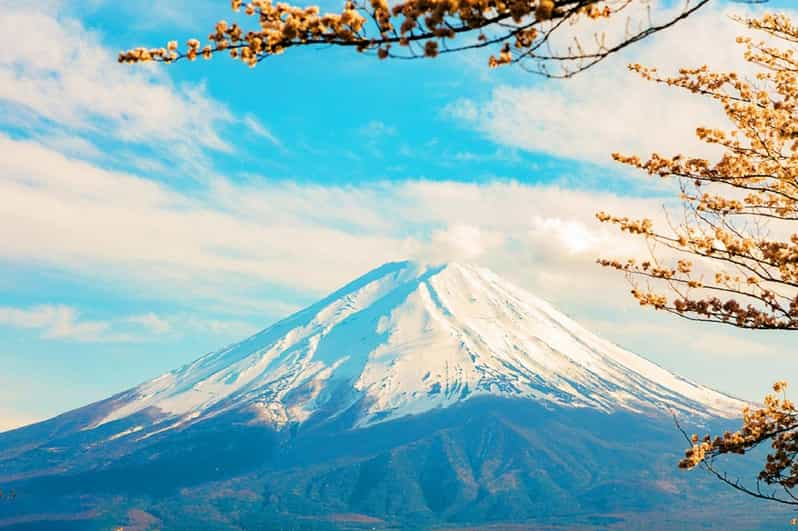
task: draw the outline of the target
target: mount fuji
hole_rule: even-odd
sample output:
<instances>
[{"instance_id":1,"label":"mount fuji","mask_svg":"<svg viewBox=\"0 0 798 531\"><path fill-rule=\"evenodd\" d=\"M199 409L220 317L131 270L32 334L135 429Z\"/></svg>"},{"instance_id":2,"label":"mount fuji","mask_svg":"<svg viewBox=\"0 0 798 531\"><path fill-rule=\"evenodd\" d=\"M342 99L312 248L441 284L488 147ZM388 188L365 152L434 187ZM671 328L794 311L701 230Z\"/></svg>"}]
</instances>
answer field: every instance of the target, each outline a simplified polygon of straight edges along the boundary
<instances>
[{"instance_id":1,"label":"mount fuji","mask_svg":"<svg viewBox=\"0 0 798 531\"><path fill-rule=\"evenodd\" d=\"M401 261L380 266L305 309L233 345L107 399L30 426L0 434L0 487L16 489L15 503L0 504L0 524L27 529L103 529L117 524L136 529L234 529L423 528L504 524L557 527L563 520L584 527L612 525L634 527L655 514L677 528L708 510L700 500L716 487L699 475L689 477L674 470L680 443L671 415L704 427L724 426L739 415L746 403L692 382L592 334L547 303L482 268L454 263L434 266ZM750 529L764 523L737 518L734 522Z\"/></svg>"}]
</instances>

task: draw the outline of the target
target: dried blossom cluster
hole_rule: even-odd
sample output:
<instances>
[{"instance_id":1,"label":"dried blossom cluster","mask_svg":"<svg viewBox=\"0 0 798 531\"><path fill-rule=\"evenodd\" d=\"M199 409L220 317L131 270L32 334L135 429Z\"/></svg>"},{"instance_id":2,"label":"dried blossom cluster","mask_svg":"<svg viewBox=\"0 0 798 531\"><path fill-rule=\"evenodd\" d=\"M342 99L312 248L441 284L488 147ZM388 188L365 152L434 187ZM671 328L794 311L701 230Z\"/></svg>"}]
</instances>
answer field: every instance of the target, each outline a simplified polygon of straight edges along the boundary
<instances>
[{"instance_id":1,"label":"dried blossom cluster","mask_svg":"<svg viewBox=\"0 0 798 531\"><path fill-rule=\"evenodd\" d=\"M632 294L641 304L689 319L727 324L748 329L798 330L798 115L798 27L785 15L766 15L758 19L742 20L748 27L765 32L767 40L739 38L746 59L757 73L751 76L711 71L706 67L683 69L674 77L661 77L655 69L632 64L629 69L652 81L678 87L721 104L732 127L728 130L700 127L695 131L701 140L721 148L722 155L714 162L699 157L651 155L647 160L614 153L615 160L640 169L653 176L678 181L683 209L677 223L671 215L665 227L657 227L650 219L636 219L599 212L597 218L647 242L652 253L648 259L600 259L599 264L624 272L632 284ZM680 467L689 469L701 466L731 486L755 497L798 505L793 489L798 485L798 411L784 393L786 382L777 382L772 389L782 396L768 395L761 409L745 409L742 429L715 437L694 435ZM715 470L714 459L724 454L743 454L768 441L772 449L753 489ZM763 483L776 490L762 491Z\"/></svg>"},{"instance_id":2,"label":"dried blossom cluster","mask_svg":"<svg viewBox=\"0 0 798 531\"><path fill-rule=\"evenodd\" d=\"M732 484L737 488L756 496L775 500L790 504L798 504L798 499L792 491L798 484L798 413L795 404L786 397L786 382L781 381L774 384L773 389L776 394L769 394L765 398L763 407L758 409L745 408L744 413L743 424L740 430L714 437L693 435L691 439L692 445L685 453L685 457L679 463L680 468L689 469L702 466L714 472L713 463L714 459L723 454L744 454L766 441L770 441L771 450L767 456L765 464L758 476L758 481L781 489L782 495L771 492L764 493L761 488L751 490L738 483Z\"/></svg>"},{"instance_id":3,"label":"dried blossom cluster","mask_svg":"<svg viewBox=\"0 0 798 531\"><path fill-rule=\"evenodd\" d=\"M714 100L722 106L732 126L729 131L699 126L697 136L703 141L720 147L723 155L716 161L679 155L667 157L655 153L646 160L614 153L615 160L638 168L656 177L678 180L684 209L677 224L670 219L666 227L656 227L650 219L637 220L601 212L596 215L600 221L617 225L621 230L648 240L653 256L647 261L600 259L599 264L625 272L633 285L632 294L643 305L671 312L688 319L724 323L751 329L798 329L798 197L798 59L795 48L798 38L798 28L785 15L768 15L743 23L785 43L781 48L745 37L737 40L745 47L744 56L757 72L751 79L733 72L712 72L706 67L680 70L677 76L661 78L655 69L631 64L630 69L649 80L684 89Z\"/></svg>"},{"instance_id":4,"label":"dried blossom cluster","mask_svg":"<svg viewBox=\"0 0 798 531\"><path fill-rule=\"evenodd\" d=\"M181 59L210 58L217 53L226 53L252 67L262 60L296 46L328 44L353 47L361 52L372 51L380 58L397 57L405 58L434 57L440 54L474 48L494 47L499 53L490 56L488 63L491 67L531 60L540 65L555 62L561 67L559 74L550 74L543 65L538 70L549 75L568 76L590 66L610 54L652 33L670 26L706 4L710 0L688 0L683 10L658 25L630 20L626 27L638 27L637 31L627 30L618 42L607 43L605 35L596 35L595 44L586 49L577 38L560 53L551 50L552 32L583 19L591 20L616 16L633 4L648 5L647 0L404 0L392 5L385 0L347 0L340 12L322 14L317 6L300 7L284 3L273 4L270 0L232 0L232 9L258 21L247 30L236 22L219 21L205 43L195 39L188 40L181 49L174 40L164 48L136 48L119 53L119 61L125 63L150 61L171 62ZM458 34L462 36L456 45L452 42Z\"/></svg>"}]
</instances>

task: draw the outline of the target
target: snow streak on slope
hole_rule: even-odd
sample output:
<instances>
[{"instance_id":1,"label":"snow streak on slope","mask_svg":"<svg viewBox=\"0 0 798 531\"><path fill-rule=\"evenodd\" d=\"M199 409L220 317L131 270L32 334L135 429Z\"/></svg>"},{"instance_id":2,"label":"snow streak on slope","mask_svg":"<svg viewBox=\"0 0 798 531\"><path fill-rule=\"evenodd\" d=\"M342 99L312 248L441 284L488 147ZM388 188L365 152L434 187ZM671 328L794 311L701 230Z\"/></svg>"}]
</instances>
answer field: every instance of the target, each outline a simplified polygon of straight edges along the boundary
<instances>
[{"instance_id":1,"label":"snow streak on slope","mask_svg":"<svg viewBox=\"0 0 798 531\"><path fill-rule=\"evenodd\" d=\"M532 399L554 405L593 408L608 412L623 410L651 413L670 408L687 414L737 417L744 403L678 377L656 365L595 336L545 302L508 283L485 269L457 264L426 266L404 262L387 264L363 276L318 303L229 348L204 357L176 371L167 373L116 398L111 413L93 427L148 409L164 416L157 431L175 428L229 411L250 410L258 419L279 426L320 416L328 418L355 411L355 426L364 426L487 394Z\"/></svg>"}]
</instances>

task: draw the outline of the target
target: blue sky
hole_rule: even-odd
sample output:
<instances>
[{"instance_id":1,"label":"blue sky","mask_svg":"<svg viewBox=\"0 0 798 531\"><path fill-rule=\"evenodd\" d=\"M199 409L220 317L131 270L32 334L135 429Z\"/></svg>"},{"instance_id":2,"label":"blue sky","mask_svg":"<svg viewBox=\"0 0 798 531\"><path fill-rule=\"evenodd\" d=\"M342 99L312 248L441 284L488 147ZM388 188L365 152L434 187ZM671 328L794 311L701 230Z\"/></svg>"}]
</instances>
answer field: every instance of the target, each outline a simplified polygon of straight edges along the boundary
<instances>
[{"instance_id":1,"label":"blue sky","mask_svg":"<svg viewBox=\"0 0 798 531\"><path fill-rule=\"evenodd\" d=\"M0 34L6 54L0 60L0 152L5 162L0 174L0 429L43 418L112 394L246 336L389 259L458 260L482 264L549 300L602 335L688 377L746 398L758 398L772 380L797 373L788 335L749 333L690 324L641 310L626 295L626 283L592 263L607 251L638 252L634 243L593 222L593 211L603 208L631 214L658 211L671 190L611 163L609 152L707 152L691 135L696 125L723 122L716 109L691 96L648 84L627 73L623 65L634 60L670 69L690 63L734 68L741 64L733 37L742 30L725 16L746 8L719 2L682 24L569 81L550 81L513 69L488 70L484 54L417 61L380 62L345 50L295 50L250 69L219 57L206 64L119 66L114 59L118 49L204 35L227 8L210 1L47 3L37 6L1 1Z\"/></svg>"}]
</instances>

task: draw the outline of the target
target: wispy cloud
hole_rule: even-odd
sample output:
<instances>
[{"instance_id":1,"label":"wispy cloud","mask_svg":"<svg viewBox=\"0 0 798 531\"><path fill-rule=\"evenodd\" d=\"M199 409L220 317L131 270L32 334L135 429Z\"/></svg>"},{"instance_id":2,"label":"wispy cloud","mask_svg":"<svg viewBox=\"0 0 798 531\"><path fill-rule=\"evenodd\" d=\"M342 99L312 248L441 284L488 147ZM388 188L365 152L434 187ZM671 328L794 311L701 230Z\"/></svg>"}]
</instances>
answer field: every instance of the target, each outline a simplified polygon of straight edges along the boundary
<instances>
[{"instance_id":1,"label":"wispy cloud","mask_svg":"<svg viewBox=\"0 0 798 531\"><path fill-rule=\"evenodd\" d=\"M88 342L105 340L111 338L107 334L110 328L110 323L101 321L82 320L78 312L72 307L61 305L41 305L28 308L0 307L0 325L21 328L36 329L40 330L43 338L50 339L63 339Z\"/></svg>"},{"instance_id":2,"label":"wispy cloud","mask_svg":"<svg viewBox=\"0 0 798 531\"><path fill-rule=\"evenodd\" d=\"M44 119L78 130L104 130L127 140L142 141L183 141L187 131L191 131L192 142L214 149L231 149L218 135L213 124L232 120L226 107L210 100L205 94L202 86L175 86L159 70L152 68L119 68L113 53L101 45L99 36L72 19L60 19L48 12L21 7L17 9L6 9L0 23L0 45L15 53L3 54L0 60L0 99L24 107Z\"/></svg>"},{"instance_id":3,"label":"wispy cloud","mask_svg":"<svg viewBox=\"0 0 798 531\"><path fill-rule=\"evenodd\" d=\"M243 117L243 124L253 133L258 136L267 140L276 146L283 147L283 146L279 139L253 115L248 114Z\"/></svg>"},{"instance_id":4,"label":"wispy cloud","mask_svg":"<svg viewBox=\"0 0 798 531\"><path fill-rule=\"evenodd\" d=\"M205 315L153 315L121 316L110 321L84 321L74 314L36 311L26 315L45 335L62 334L90 340L150 337L202 329L233 341L348 281L385 261L409 258L431 261L461 260L483 264L581 318L608 317L625 325L610 327L606 334L616 341L646 348L646 341L635 339L636 326L651 322L651 315L636 308L623 277L597 267L594 258L608 254L621 257L646 254L641 244L594 220L598 208L634 216L661 217L661 199L621 197L608 192L584 191L498 180L479 184L425 181L382 182L359 186L306 184L255 179L244 183L218 178L206 189L189 193L130 174L103 170L85 161L69 158L38 143L0 137L0 151L6 154L4 179L0 180L0 258L32 268L43 266L90 275L97 280L135 285L138 291L164 300L203 301ZM659 359L666 359L665 345L674 352L674 361L690 359L705 345L686 346L678 334L692 335L689 325L679 322L667 336L657 335ZM779 342L765 343L773 352L784 353ZM6 320L21 322L19 313L7 313ZM736 356L732 343L727 356Z\"/></svg>"},{"instance_id":5,"label":"wispy cloud","mask_svg":"<svg viewBox=\"0 0 798 531\"><path fill-rule=\"evenodd\" d=\"M742 25L729 19L729 9L711 5L670 29L642 42L565 82L523 79L512 83L504 82L495 87L487 100L468 98L458 99L445 107L443 115L479 131L498 144L554 156L613 165L610 154L617 151L645 156L653 152L669 154L686 153L711 157L718 151L696 139L694 130L699 126L722 126L727 123L720 107L685 91L644 80L626 69L627 63L634 62L657 68L665 75L675 73L681 67L708 65L717 69L746 70L742 48L735 44L735 37L747 30ZM745 8L735 7L734 13ZM623 16L616 23L624 23Z\"/></svg>"},{"instance_id":6,"label":"wispy cloud","mask_svg":"<svg viewBox=\"0 0 798 531\"><path fill-rule=\"evenodd\" d=\"M46 340L91 343L130 343L160 340L165 334L177 338L197 332L221 337L225 341L234 341L252 334L259 328L252 324L241 320L206 317L184 313L161 315L151 312L127 316L116 315L107 319L101 320L85 318L79 308L63 304L44 304L24 307L0 306L0 327L34 330L38 332L40 338Z\"/></svg>"},{"instance_id":7,"label":"wispy cloud","mask_svg":"<svg viewBox=\"0 0 798 531\"><path fill-rule=\"evenodd\" d=\"M251 323L239 320L231 319L212 319L198 317L194 315L183 314L174 317L169 320L175 324L174 329L180 333L209 332L214 335L223 337L233 341L242 339L254 333L263 327L264 323L256 326Z\"/></svg>"},{"instance_id":8,"label":"wispy cloud","mask_svg":"<svg viewBox=\"0 0 798 531\"><path fill-rule=\"evenodd\" d=\"M171 327L168 321L151 312L145 314L132 316L127 318L128 322L142 326L157 334L163 334L169 331Z\"/></svg>"},{"instance_id":9,"label":"wispy cloud","mask_svg":"<svg viewBox=\"0 0 798 531\"><path fill-rule=\"evenodd\" d=\"M359 128L357 133L371 140L379 140L386 137L395 136L397 132L396 128L379 120L372 120Z\"/></svg>"},{"instance_id":10,"label":"wispy cloud","mask_svg":"<svg viewBox=\"0 0 798 531\"><path fill-rule=\"evenodd\" d=\"M380 120L372 120L356 129L356 133L361 139L356 147L356 151L360 152L365 151L371 156L380 159L384 158L383 148L386 140L397 135L397 129L393 126L386 123ZM345 154L353 160L360 160L360 155L350 151Z\"/></svg>"},{"instance_id":11,"label":"wispy cloud","mask_svg":"<svg viewBox=\"0 0 798 531\"><path fill-rule=\"evenodd\" d=\"M199 316L156 311L97 319L84 317L79 308L63 305L0 307L0 325L32 330L49 340L88 341L131 341L204 331L235 340L263 325L385 261L410 258L428 261L463 260L483 264L583 318L611 316L606 335L621 342L651 318L627 296L623 278L595 266L594 259L609 250L622 257L646 252L637 243L596 222L592 214L600 208L633 216L658 216L661 201L494 179L479 184L417 180L351 186L215 177L208 155L241 149L225 140L230 128L281 147L281 139L254 115L237 116L199 83L173 83L167 69L117 66L113 51L102 46L100 36L57 10L42 11L18 2L6 2L0 24L0 45L11 52L0 57L0 121L27 134L0 134L3 169L0 186L0 261L33 270L43 268L92 277L92 281L131 286L151 299L203 306ZM452 151L450 159L467 161L515 159L518 149L593 161L607 161L610 152L688 149L694 126L716 119L704 103L674 90L661 90L626 73L621 57L567 82L499 86L489 101L461 100L448 107L449 115L504 145ZM637 47L646 63L666 67L686 60L703 61L697 51L723 56L740 51L715 43L732 38L738 28L714 12L710 18L695 17L697 27L686 23ZM389 140L410 159L425 151L444 154L447 142L406 147L397 127L376 119L355 130L357 147L375 150ZM150 175L174 171L176 177L193 175L192 168L206 169L202 183L180 188L172 181L154 181ZM311 143L295 147L309 156L331 159L343 150ZM679 333L689 333L685 324L666 334L675 350ZM679 354L688 359L695 349Z\"/></svg>"},{"instance_id":12,"label":"wispy cloud","mask_svg":"<svg viewBox=\"0 0 798 531\"><path fill-rule=\"evenodd\" d=\"M223 132L239 125L277 145L280 141L253 116L236 117L226 104L211 97L202 83L174 83L164 69L155 65L119 66L116 60L116 51L103 46L101 36L64 12L63 6L51 6L48 10L38 5L12 3L3 5L3 16L0 20L0 46L9 51L0 56L0 102L3 108L1 123L25 129L38 136L51 137L49 144L70 153L93 151L93 157L101 154L90 144L93 137L146 148L148 157L180 164L188 175L210 172L210 163L207 150L230 153L235 149Z\"/></svg>"},{"instance_id":13,"label":"wispy cloud","mask_svg":"<svg viewBox=\"0 0 798 531\"><path fill-rule=\"evenodd\" d=\"M513 269L521 260L528 267L556 271L567 285L569 275L577 270L595 272L592 260L603 246L633 251L628 241L594 221L593 214L597 208L613 209L635 215L658 210L659 200L622 198L612 195L498 181L481 185L449 182L410 181L359 186L327 186L263 180L243 184L217 178L206 191L189 194L133 175L102 170L86 162L66 157L35 142L23 142L0 136L0 151L6 153L6 178L0 182L0 195L7 199L0 204L0 256L15 262L54 266L69 271L81 271L116 281L135 282L144 290L152 289L159 295L197 293L200 286L209 299L223 300L239 287L242 294L259 285L281 286L291 292L319 294L384 261L414 257L426 260L463 260L486 262L498 269ZM279 303L281 298L271 295L272 303ZM543 287L554 285L549 277Z\"/></svg>"}]
</instances>

